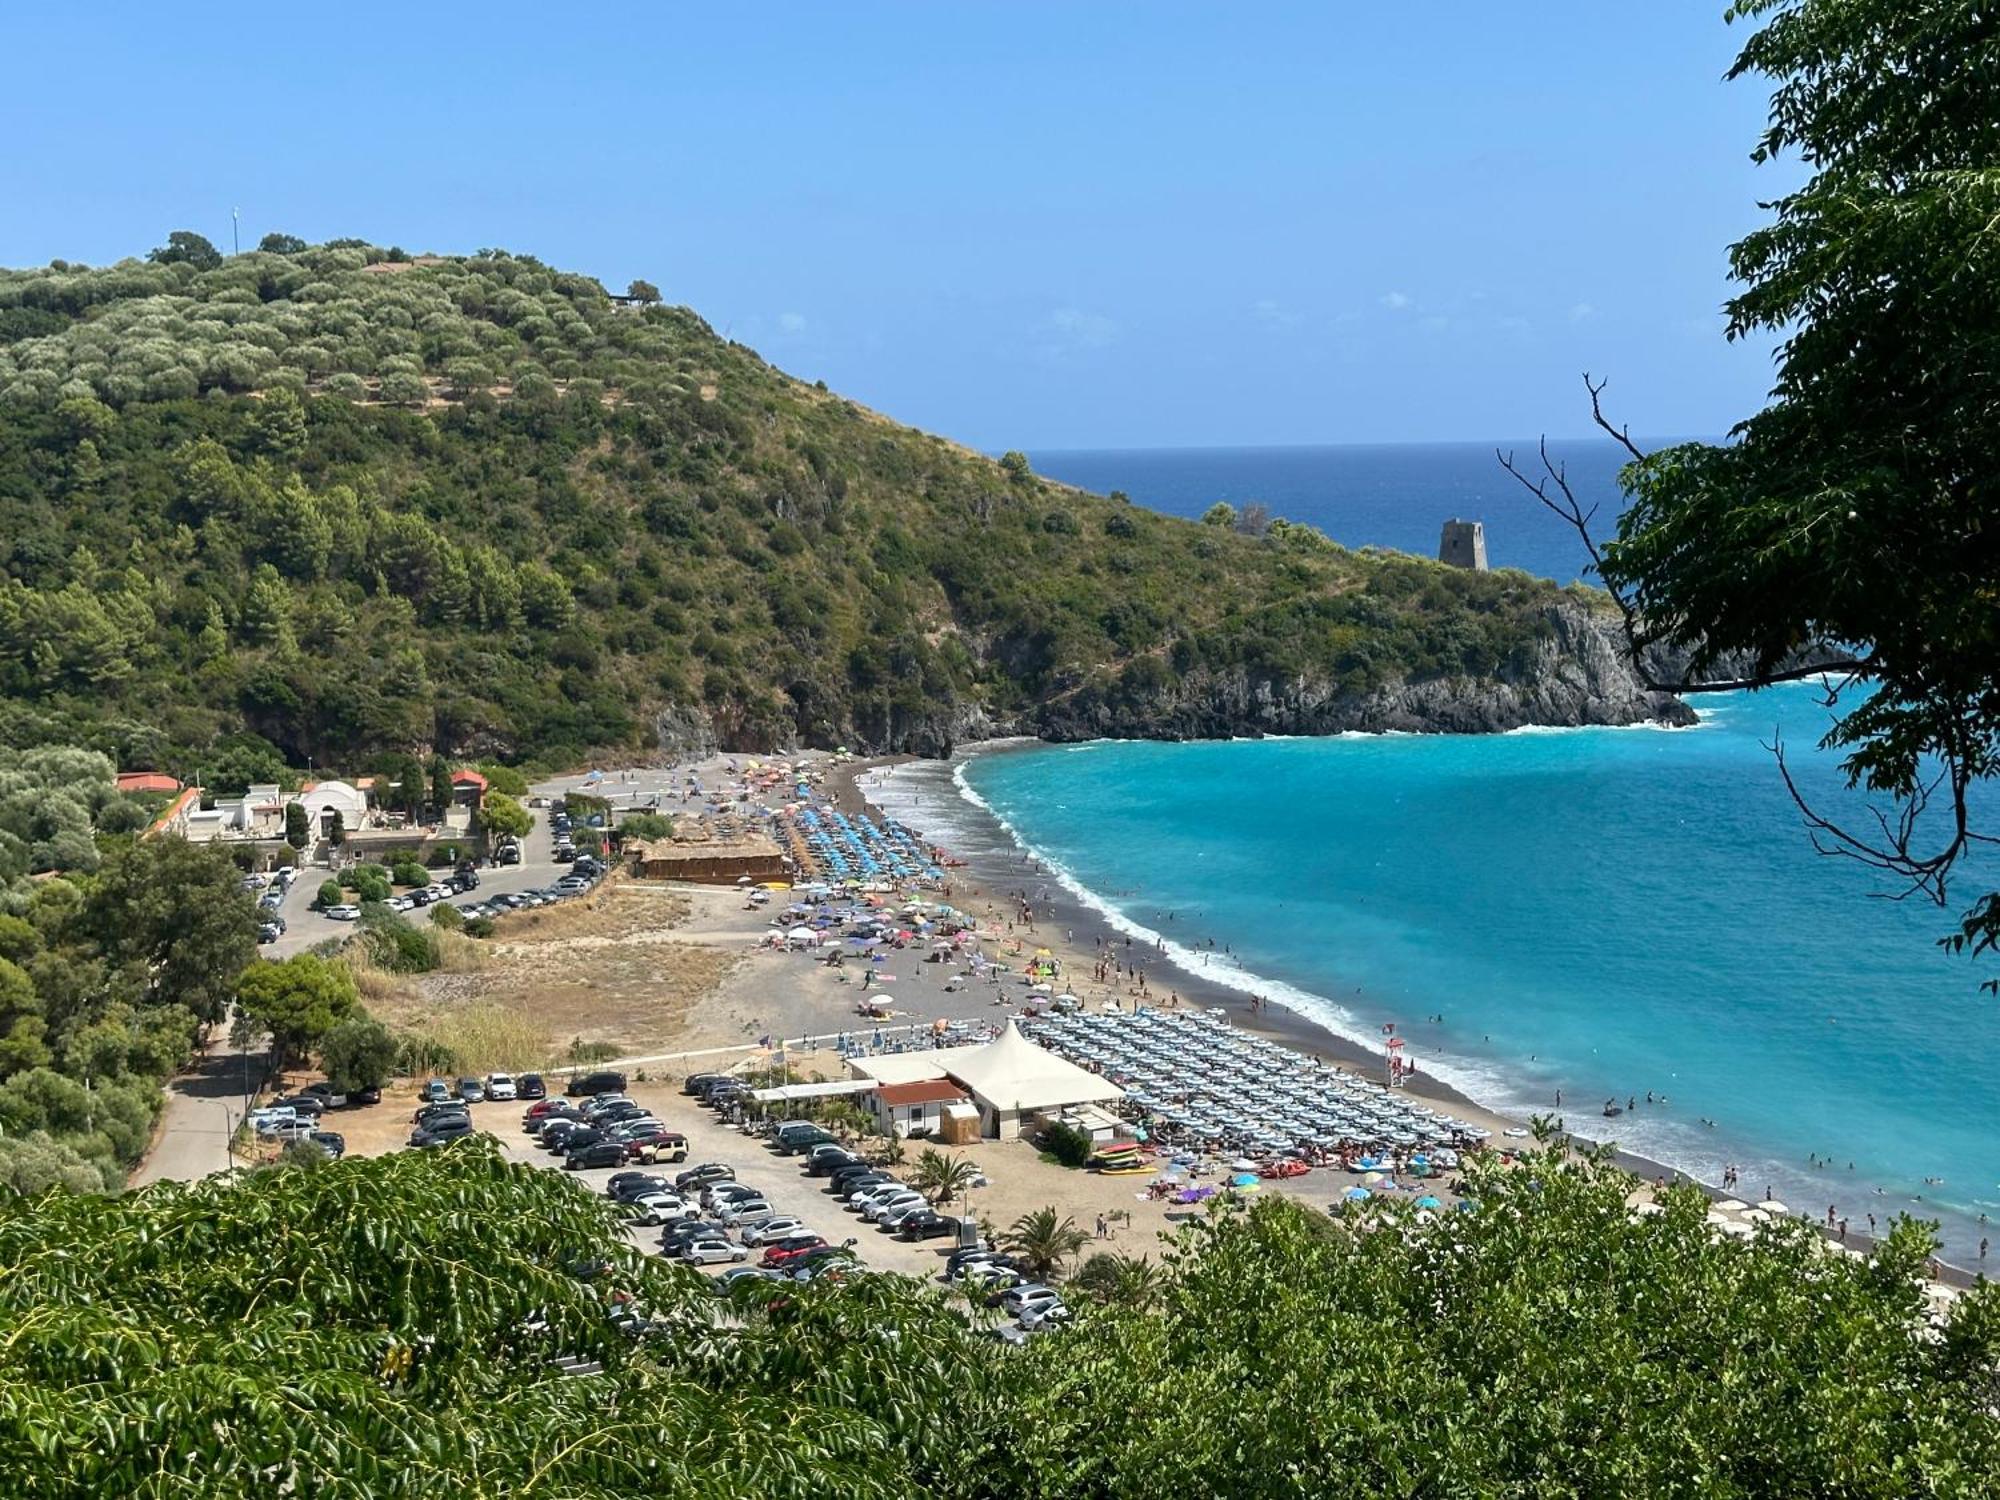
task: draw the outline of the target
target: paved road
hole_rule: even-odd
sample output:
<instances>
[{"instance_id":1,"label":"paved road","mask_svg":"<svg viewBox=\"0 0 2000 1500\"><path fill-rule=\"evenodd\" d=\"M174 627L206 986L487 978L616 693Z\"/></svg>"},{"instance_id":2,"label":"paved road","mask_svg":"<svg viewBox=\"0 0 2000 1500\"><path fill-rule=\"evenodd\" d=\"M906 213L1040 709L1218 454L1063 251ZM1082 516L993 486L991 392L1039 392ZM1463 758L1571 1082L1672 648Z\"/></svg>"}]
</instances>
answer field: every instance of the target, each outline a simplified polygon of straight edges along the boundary
<instances>
[{"instance_id":1,"label":"paved road","mask_svg":"<svg viewBox=\"0 0 2000 1500\"><path fill-rule=\"evenodd\" d=\"M190 1071L169 1082L154 1146L129 1180L134 1187L162 1180L195 1180L232 1166L227 1147L232 1128L243 1117L244 1061L227 1043L228 1021L215 1028L210 1047ZM281 958L304 951L325 939L352 937L355 924L332 921L310 908L326 872L309 868L295 881L281 909L288 931L276 942L259 947L262 957ZM461 903L503 893L547 886L568 868L554 862L545 811L537 810L535 824L524 842L524 863L481 871L479 890L458 899ZM251 1078L256 1079L258 1058L250 1058ZM409 915L421 919L425 913L419 909Z\"/></svg>"},{"instance_id":2,"label":"paved road","mask_svg":"<svg viewBox=\"0 0 2000 1500\"><path fill-rule=\"evenodd\" d=\"M282 958L308 949L325 940L352 937L355 924L331 920L312 907L321 883L330 876L324 869L309 868L301 872L280 909L287 922L287 932L276 941L259 949L265 957ZM534 825L523 841L523 863L512 866L481 867L478 890L453 899L460 905L502 894L546 887L568 870L553 860L553 841L548 827L546 810L536 809ZM426 919L424 908L406 914L417 921Z\"/></svg>"},{"instance_id":3,"label":"paved road","mask_svg":"<svg viewBox=\"0 0 2000 1500\"><path fill-rule=\"evenodd\" d=\"M192 1070L169 1082L155 1145L129 1180L134 1187L165 1180L193 1181L234 1166L227 1147L234 1129L243 1117L246 1079L255 1081L259 1059L246 1059L226 1041L229 1026L226 1022L215 1028L208 1048Z\"/></svg>"}]
</instances>

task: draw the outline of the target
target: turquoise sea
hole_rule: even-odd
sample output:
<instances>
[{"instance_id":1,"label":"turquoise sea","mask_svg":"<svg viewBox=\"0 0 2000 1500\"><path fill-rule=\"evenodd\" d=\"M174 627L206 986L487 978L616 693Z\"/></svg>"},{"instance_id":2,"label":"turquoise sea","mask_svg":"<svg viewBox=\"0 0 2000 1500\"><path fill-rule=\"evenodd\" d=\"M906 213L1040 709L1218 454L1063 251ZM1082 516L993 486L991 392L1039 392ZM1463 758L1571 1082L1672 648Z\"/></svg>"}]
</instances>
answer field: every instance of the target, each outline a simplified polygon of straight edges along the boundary
<instances>
[{"instance_id":1,"label":"turquoise sea","mask_svg":"<svg viewBox=\"0 0 2000 1500\"><path fill-rule=\"evenodd\" d=\"M1356 1041L1376 1042L1382 1021L1399 1022L1425 1068L1492 1106L1553 1113L1560 1088L1566 1124L1714 1181L1734 1161L1747 1199L1773 1191L1795 1209L1822 1217L1831 1203L1859 1231L1900 1211L1941 1219L1949 1259L1974 1266L1984 1213L2000 1216L2000 1004L1978 986L1990 971L1934 947L1950 917L1931 904L1883 899L1879 876L1814 854L1765 745L1781 731L1808 792L1852 812L1830 757L1809 749L1827 723L1809 685L1702 700L1699 728L1529 730L1495 737L1390 736L1196 743L1103 742L978 754L956 768L956 781L1088 902L1137 938L1161 937L1186 968L1267 996ZM1601 1115L1608 1097L1639 1106L1615 1121Z\"/></svg>"}]
</instances>

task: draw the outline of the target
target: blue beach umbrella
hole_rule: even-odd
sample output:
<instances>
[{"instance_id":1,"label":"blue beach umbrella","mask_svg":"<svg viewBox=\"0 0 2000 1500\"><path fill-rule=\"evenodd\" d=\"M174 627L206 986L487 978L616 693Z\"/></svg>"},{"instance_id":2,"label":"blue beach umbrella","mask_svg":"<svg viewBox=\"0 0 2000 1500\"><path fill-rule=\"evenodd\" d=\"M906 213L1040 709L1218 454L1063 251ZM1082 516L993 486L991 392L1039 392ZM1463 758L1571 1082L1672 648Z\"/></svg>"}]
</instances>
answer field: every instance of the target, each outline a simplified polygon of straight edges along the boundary
<instances>
[{"instance_id":1,"label":"blue beach umbrella","mask_svg":"<svg viewBox=\"0 0 2000 1500\"><path fill-rule=\"evenodd\" d=\"M1442 1207L1441 1201L1434 1196L1426 1195L1415 1200L1415 1206L1422 1209L1437 1209Z\"/></svg>"},{"instance_id":2,"label":"blue beach umbrella","mask_svg":"<svg viewBox=\"0 0 2000 1500\"><path fill-rule=\"evenodd\" d=\"M1347 1201L1354 1202L1366 1201L1372 1197L1371 1191L1363 1187L1355 1186L1346 1190L1344 1197Z\"/></svg>"}]
</instances>

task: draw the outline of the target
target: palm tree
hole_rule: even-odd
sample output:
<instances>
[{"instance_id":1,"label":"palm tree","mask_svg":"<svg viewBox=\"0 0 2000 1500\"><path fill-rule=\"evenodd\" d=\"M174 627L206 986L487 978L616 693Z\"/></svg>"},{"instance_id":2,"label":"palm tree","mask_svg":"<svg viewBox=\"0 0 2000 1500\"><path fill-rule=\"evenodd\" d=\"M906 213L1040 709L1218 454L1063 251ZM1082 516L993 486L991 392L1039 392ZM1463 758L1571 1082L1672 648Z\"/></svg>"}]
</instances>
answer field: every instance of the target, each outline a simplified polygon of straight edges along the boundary
<instances>
[{"instance_id":1,"label":"palm tree","mask_svg":"<svg viewBox=\"0 0 2000 1500\"><path fill-rule=\"evenodd\" d=\"M970 1160L931 1148L924 1148L913 1174L913 1185L935 1204L944 1204L963 1192L978 1174L978 1169Z\"/></svg>"},{"instance_id":2,"label":"palm tree","mask_svg":"<svg viewBox=\"0 0 2000 1500\"><path fill-rule=\"evenodd\" d=\"M1005 1248L1021 1262L1024 1271L1036 1279L1047 1280L1088 1242L1089 1236L1067 1216L1060 1216L1054 1207L1046 1207L1026 1214L1017 1219L1005 1238Z\"/></svg>"}]
</instances>

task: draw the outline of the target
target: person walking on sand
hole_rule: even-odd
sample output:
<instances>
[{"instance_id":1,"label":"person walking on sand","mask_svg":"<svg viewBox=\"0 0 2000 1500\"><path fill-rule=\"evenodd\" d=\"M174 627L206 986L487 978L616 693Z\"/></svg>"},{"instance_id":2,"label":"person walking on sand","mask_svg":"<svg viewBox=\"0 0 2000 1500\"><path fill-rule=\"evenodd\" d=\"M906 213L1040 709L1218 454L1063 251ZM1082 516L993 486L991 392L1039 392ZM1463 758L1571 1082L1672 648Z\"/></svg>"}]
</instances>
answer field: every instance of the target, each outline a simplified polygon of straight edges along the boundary
<instances>
[{"instance_id":1,"label":"person walking on sand","mask_svg":"<svg viewBox=\"0 0 2000 1500\"><path fill-rule=\"evenodd\" d=\"M1100 1213L1096 1216L1096 1237L1101 1240L1107 1237L1107 1222L1104 1214Z\"/></svg>"}]
</instances>

